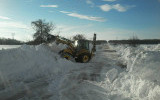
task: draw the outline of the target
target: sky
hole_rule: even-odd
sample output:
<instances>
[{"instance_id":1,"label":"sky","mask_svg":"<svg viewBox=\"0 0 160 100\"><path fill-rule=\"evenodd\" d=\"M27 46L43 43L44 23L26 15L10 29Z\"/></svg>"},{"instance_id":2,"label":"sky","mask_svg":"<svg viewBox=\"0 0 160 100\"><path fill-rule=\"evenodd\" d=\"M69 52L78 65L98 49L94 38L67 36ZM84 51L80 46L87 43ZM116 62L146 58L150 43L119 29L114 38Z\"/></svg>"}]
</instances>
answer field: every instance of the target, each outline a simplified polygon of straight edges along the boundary
<instances>
[{"instance_id":1,"label":"sky","mask_svg":"<svg viewBox=\"0 0 160 100\"><path fill-rule=\"evenodd\" d=\"M128 39L135 35L140 39L160 39L160 0L0 0L0 38L13 38L24 41L28 41L33 39L32 37L35 32L32 27L30 22L40 19L44 19L48 22L52 22L57 28L50 34L56 35L60 35L69 38L77 34L83 34L87 39L92 39L94 33L96 33L98 39L108 40L119 39L117 40L124 39Z\"/></svg>"}]
</instances>

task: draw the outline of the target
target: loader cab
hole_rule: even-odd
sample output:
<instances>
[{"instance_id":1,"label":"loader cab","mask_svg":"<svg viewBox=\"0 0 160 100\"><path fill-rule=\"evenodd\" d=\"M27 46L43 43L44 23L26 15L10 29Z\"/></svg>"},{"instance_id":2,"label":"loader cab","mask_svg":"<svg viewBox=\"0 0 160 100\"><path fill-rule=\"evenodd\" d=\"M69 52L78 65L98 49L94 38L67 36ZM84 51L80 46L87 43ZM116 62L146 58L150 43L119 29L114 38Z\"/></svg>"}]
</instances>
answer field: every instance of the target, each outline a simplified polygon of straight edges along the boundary
<instances>
[{"instance_id":1,"label":"loader cab","mask_svg":"<svg viewBox=\"0 0 160 100\"><path fill-rule=\"evenodd\" d=\"M89 41L87 40L76 40L74 44L77 50L83 50L81 49L89 50Z\"/></svg>"}]
</instances>

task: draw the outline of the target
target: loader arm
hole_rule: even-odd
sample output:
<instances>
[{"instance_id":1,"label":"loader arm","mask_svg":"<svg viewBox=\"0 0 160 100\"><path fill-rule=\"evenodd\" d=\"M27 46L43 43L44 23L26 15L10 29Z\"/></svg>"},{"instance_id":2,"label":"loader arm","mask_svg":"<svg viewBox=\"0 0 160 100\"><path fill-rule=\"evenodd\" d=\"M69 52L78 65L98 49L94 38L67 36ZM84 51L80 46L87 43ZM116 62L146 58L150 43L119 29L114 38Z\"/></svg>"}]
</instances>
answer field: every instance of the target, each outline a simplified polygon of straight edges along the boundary
<instances>
[{"instance_id":1,"label":"loader arm","mask_svg":"<svg viewBox=\"0 0 160 100\"><path fill-rule=\"evenodd\" d=\"M73 52L75 48L71 41L63 40L59 38L56 38L56 42L58 43L67 44L65 45L69 46L69 47Z\"/></svg>"}]
</instances>

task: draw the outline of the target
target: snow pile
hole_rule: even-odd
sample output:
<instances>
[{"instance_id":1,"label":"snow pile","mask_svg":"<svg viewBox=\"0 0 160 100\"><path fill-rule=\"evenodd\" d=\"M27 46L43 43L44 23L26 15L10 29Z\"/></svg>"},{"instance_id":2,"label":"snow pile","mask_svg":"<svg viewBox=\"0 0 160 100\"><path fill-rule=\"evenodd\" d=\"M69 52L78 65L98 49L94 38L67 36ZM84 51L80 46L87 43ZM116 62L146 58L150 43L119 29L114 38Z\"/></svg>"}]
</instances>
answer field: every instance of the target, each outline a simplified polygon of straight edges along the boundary
<instances>
[{"instance_id":1,"label":"snow pile","mask_svg":"<svg viewBox=\"0 0 160 100\"><path fill-rule=\"evenodd\" d=\"M138 76L136 76L132 74L125 73L121 73L117 79L113 82L111 86L114 91L111 91L115 94L121 94L125 96L126 97L132 98L132 100L159 100L160 96L160 87L158 83L157 82L153 82L143 79Z\"/></svg>"},{"instance_id":2,"label":"snow pile","mask_svg":"<svg viewBox=\"0 0 160 100\"><path fill-rule=\"evenodd\" d=\"M160 74L159 72L160 66L160 46L158 45L147 46L143 45L141 46L134 48L136 47L125 47L127 46L121 47L123 46L119 47L118 48L118 52L121 56L121 60L123 60L127 65L127 71L129 71L129 72L141 77L142 78L148 79L154 81L159 81L160 83L160 76L159 78Z\"/></svg>"},{"instance_id":3,"label":"snow pile","mask_svg":"<svg viewBox=\"0 0 160 100\"><path fill-rule=\"evenodd\" d=\"M0 52L0 99L6 99L11 98L14 93L21 91L20 93L25 91L29 91L31 92L33 90L34 84L39 84L34 86L36 87L40 85L45 86L44 84L49 84L45 89L47 89L46 91L42 88L40 88L40 91L45 91L46 94L49 90L51 94L56 94L51 98L58 98L58 87L61 80L62 80L66 73L73 69L80 68L80 66L70 61L68 61L62 58L56 53L57 51L57 47L56 45L52 45L52 49L44 44L36 46L32 46L24 45L19 48L14 49L2 50ZM40 97L40 95L36 93L33 97L37 96L38 97ZM31 99L31 98L26 97L27 99ZM60 49L63 46L59 46ZM44 94L45 96L44 92L42 95ZM36 99L32 98L34 100ZM56 51L56 52L52 52L55 51ZM27 86L28 88L25 87ZM5 96L8 95L10 96Z\"/></svg>"},{"instance_id":4,"label":"snow pile","mask_svg":"<svg viewBox=\"0 0 160 100\"><path fill-rule=\"evenodd\" d=\"M113 47L114 48L115 48L120 56L120 60L124 63L127 64L127 68L125 72L120 73L117 78L111 85L114 91L113 94L115 93L115 94L119 93L125 96L126 97L132 97L132 99L154 100L159 100L160 96L160 45L144 45L136 47L132 47L125 45L119 45L121 46ZM108 84L107 80L105 83Z\"/></svg>"},{"instance_id":5,"label":"snow pile","mask_svg":"<svg viewBox=\"0 0 160 100\"><path fill-rule=\"evenodd\" d=\"M9 80L12 79L16 79L18 78L23 79L27 79L40 74L44 74L55 73L59 72L63 67L64 69L63 62L68 64L71 65L71 62L67 61L66 60L62 61L64 59L58 58L60 57L56 54L51 52L51 50L47 49L47 46L43 45L35 46L37 47L24 45L17 49L7 50L2 50L0 53L1 58L0 59L0 66L1 64L0 70L1 76L5 77ZM47 72L48 71L50 72Z\"/></svg>"},{"instance_id":6,"label":"snow pile","mask_svg":"<svg viewBox=\"0 0 160 100\"><path fill-rule=\"evenodd\" d=\"M141 45L142 48L147 51L160 51L160 44L156 45Z\"/></svg>"},{"instance_id":7,"label":"snow pile","mask_svg":"<svg viewBox=\"0 0 160 100\"><path fill-rule=\"evenodd\" d=\"M56 53L57 53L62 50L68 47L67 45L63 44L59 43L61 44L56 44L56 42L52 42L54 43L50 43L49 46L50 46L52 51Z\"/></svg>"}]
</instances>

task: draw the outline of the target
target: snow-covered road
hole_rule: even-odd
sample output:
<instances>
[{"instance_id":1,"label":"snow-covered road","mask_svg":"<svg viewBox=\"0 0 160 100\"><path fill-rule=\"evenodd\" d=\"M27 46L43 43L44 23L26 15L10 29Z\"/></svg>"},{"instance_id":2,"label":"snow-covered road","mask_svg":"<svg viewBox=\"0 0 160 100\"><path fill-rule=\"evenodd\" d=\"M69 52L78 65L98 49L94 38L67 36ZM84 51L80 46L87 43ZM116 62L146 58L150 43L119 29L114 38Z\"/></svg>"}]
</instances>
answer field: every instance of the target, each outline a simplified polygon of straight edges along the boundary
<instances>
[{"instance_id":1,"label":"snow-covered road","mask_svg":"<svg viewBox=\"0 0 160 100\"><path fill-rule=\"evenodd\" d=\"M103 48L105 49L98 50L96 54L96 57L89 63L83 66L86 66L84 67L79 69L73 70L67 74L63 80L61 85L60 86L60 99L63 100L126 100L124 99L131 100L126 98L121 95L117 94L112 95L108 92L111 92L107 90L99 85L101 82L105 81L107 73L109 70L115 68L116 72L111 75L113 76L109 76L110 80L110 81L114 81L114 80L119 72L117 71L123 71L124 69L116 65L119 63L117 59L118 58L116 52L113 50L108 49L110 48ZM107 46L106 44L105 46Z\"/></svg>"}]
</instances>

